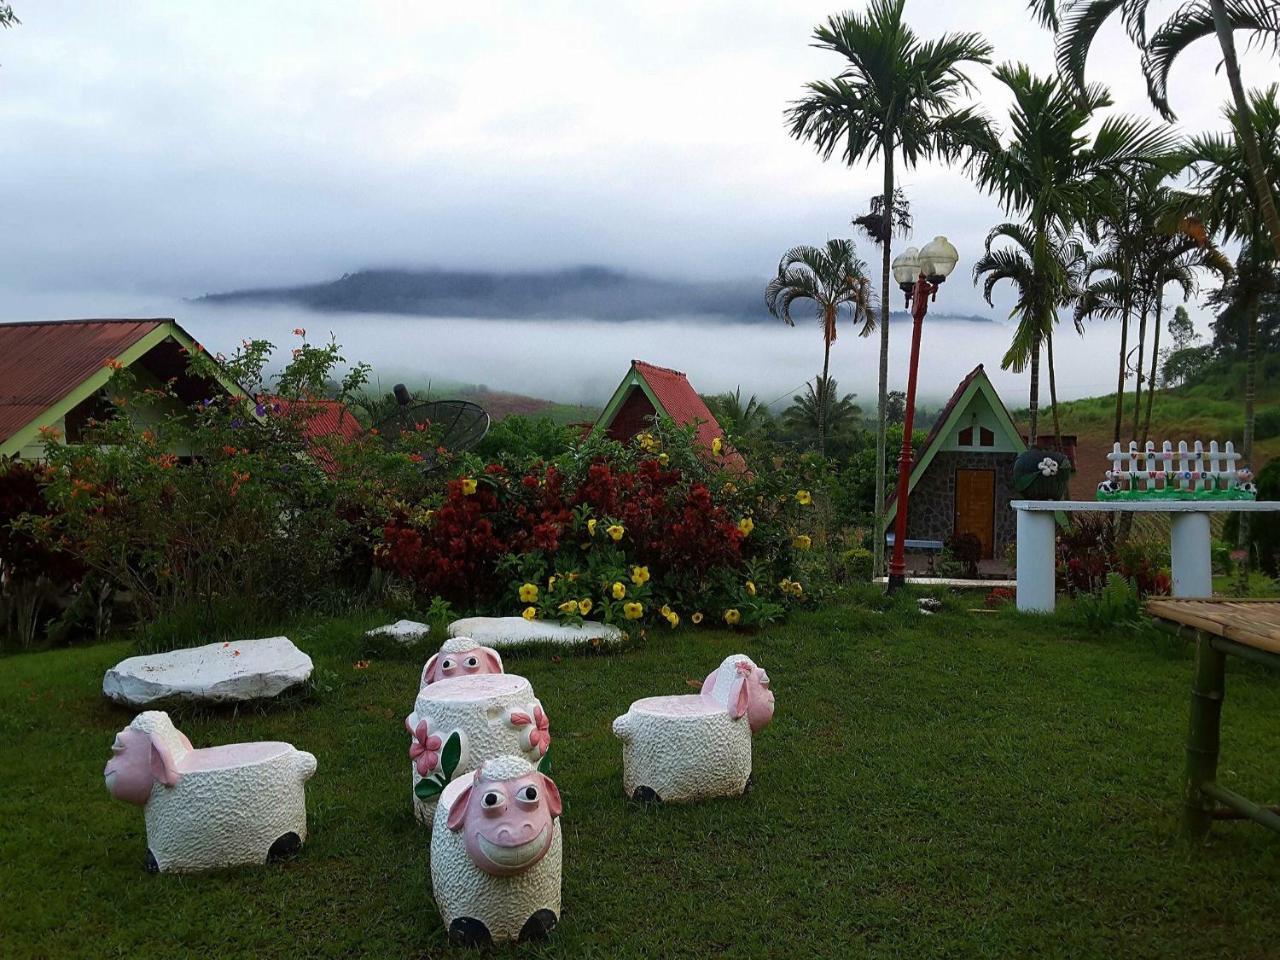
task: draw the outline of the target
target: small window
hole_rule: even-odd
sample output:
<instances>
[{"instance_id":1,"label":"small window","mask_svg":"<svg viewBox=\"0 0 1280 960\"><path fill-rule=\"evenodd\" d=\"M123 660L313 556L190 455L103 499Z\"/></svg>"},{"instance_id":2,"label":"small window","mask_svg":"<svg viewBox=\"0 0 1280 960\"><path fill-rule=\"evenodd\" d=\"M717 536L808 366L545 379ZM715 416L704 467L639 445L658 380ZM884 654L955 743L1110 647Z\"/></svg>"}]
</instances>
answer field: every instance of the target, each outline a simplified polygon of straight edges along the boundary
<instances>
[{"instance_id":1,"label":"small window","mask_svg":"<svg viewBox=\"0 0 1280 960\"><path fill-rule=\"evenodd\" d=\"M993 431L990 430L984 427L980 427L980 446L985 447L993 447L995 439Z\"/></svg>"},{"instance_id":2,"label":"small window","mask_svg":"<svg viewBox=\"0 0 1280 960\"><path fill-rule=\"evenodd\" d=\"M958 441L958 446L973 446L973 427L966 427L959 432Z\"/></svg>"}]
</instances>

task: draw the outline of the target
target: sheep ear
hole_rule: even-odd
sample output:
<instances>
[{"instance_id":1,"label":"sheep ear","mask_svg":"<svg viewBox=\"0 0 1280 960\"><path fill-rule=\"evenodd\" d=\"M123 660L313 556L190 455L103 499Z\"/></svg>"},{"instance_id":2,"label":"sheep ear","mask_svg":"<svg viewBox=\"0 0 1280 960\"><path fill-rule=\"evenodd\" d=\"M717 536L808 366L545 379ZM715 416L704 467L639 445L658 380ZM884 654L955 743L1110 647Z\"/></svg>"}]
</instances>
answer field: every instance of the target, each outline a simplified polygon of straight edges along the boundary
<instances>
[{"instance_id":1,"label":"sheep ear","mask_svg":"<svg viewBox=\"0 0 1280 960\"><path fill-rule=\"evenodd\" d=\"M492 648L486 647L482 647L482 654L486 661L490 672L499 674L504 673L504 667L500 656L498 652Z\"/></svg>"},{"instance_id":2,"label":"sheep ear","mask_svg":"<svg viewBox=\"0 0 1280 960\"><path fill-rule=\"evenodd\" d=\"M455 832L460 830L463 826L466 818L466 814L473 786L469 784L455 800L448 815L446 823L448 828Z\"/></svg>"},{"instance_id":3,"label":"sheep ear","mask_svg":"<svg viewBox=\"0 0 1280 960\"><path fill-rule=\"evenodd\" d=\"M431 683L437 678L433 675L435 667L440 655L436 653L429 658L424 668L421 679L421 684L426 685Z\"/></svg>"},{"instance_id":4,"label":"sheep ear","mask_svg":"<svg viewBox=\"0 0 1280 960\"><path fill-rule=\"evenodd\" d=\"M731 707L730 712L733 719L739 719L747 713L749 702L749 693L746 679L735 679L736 693L731 693Z\"/></svg>"},{"instance_id":5,"label":"sheep ear","mask_svg":"<svg viewBox=\"0 0 1280 960\"><path fill-rule=\"evenodd\" d=\"M552 817L560 817L562 810L562 800L556 784L547 776L543 773L542 778L544 790L547 798L548 808Z\"/></svg>"},{"instance_id":6,"label":"sheep ear","mask_svg":"<svg viewBox=\"0 0 1280 960\"><path fill-rule=\"evenodd\" d=\"M152 736L151 743L150 765L152 775L155 780L169 787L175 786L178 781L178 775L170 751L167 746L160 743L156 738Z\"/></svg>"},{"instance_id":7,"label":"sheep ear","mask_svg":"<svg viewBox=\"0 0 1280 960\"><path fill-rule=\"evenodd\" d=\"M712 696L715 683L719 670L717 669L708 674L702 685L700 693L704 696Z\"/></svg>"}]
</instances>

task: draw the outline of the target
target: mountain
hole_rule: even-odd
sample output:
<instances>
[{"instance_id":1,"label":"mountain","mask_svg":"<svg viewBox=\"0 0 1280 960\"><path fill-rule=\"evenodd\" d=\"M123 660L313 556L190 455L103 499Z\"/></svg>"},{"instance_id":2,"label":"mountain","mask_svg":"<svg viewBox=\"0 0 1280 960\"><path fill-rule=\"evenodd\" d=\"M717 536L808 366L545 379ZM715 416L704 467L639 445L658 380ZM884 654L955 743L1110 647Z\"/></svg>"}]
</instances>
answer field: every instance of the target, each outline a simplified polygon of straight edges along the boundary
<instances>
[{"instance_id":1,"label":"mountain","mask_svg":"<svg viewBox=\"0 0 1280 960\"><path fill-rule=\"evenodd\" d=\"M212 304L286 304L320 311L405 314L409 315L509 319L552 319L575 318L605 321L622 321L687 316L720 317L726 320L777 323L763 307L763 282L687 281L658 278L596 266L582 266L560 270L520 272L384 269L360 270L329 282L286 287L256 288L204 295L197 302ZM931 319L991 322L989 317L929 313ZM892 312L891 321L906 320L906 313Z\"/></svg>"}]
</instances>

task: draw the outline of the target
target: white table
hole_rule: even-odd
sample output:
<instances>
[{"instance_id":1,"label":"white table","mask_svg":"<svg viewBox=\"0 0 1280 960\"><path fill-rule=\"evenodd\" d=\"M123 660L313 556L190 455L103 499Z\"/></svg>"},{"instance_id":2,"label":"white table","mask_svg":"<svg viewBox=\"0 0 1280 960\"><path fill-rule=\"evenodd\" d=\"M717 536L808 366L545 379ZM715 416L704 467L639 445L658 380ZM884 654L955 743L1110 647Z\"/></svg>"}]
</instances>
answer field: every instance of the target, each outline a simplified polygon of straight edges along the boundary
<instances>
[{"instance_id":1,"label":"white table","mask_svg":"<svg viewBox=\"0 0 1280 960\"><path fill-rule=\"evenodd\" d=\"M1045 501L1015 500L1010 504L1017 512L1017 604L1019 611L1052 612L1055 606L1056 535L1055 512L1164 513L1171 517L1171 561L1174 597L1210 597L1212 593L1210 514L1234 512L1280 512L1280 501L1217 500L1085 501Z\"/></svg>"}]
</instances>

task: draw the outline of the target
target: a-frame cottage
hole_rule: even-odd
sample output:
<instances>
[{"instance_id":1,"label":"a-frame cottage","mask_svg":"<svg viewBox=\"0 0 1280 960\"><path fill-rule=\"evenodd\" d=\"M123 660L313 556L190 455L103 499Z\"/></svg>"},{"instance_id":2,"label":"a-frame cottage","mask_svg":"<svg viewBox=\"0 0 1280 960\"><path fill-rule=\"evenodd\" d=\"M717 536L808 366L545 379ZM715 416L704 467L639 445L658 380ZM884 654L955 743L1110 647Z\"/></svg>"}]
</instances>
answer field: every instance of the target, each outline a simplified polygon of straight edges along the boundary
<instances>
[{"instance_id":1,"label":"a-frame cottage","mask_svg":"<svg viewBox=\"0 0 1280 960\"><path fill-rule=\"evenodd\" d=\"M942 544L956 534L971 533L983 544L983 559L1000 558L1016 538L1015 517L1009 503L1014 498L1012 467L1015 457L1027 448L1023 438L980 364L962 380L938 417L914 463L910 477L907 540ZM892 530L897 510L896 496L887 503L884 529Z\"/></svg>"}]
</instances>

